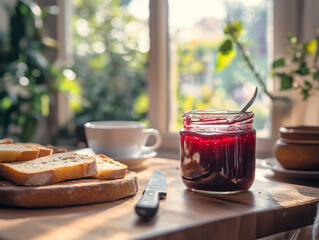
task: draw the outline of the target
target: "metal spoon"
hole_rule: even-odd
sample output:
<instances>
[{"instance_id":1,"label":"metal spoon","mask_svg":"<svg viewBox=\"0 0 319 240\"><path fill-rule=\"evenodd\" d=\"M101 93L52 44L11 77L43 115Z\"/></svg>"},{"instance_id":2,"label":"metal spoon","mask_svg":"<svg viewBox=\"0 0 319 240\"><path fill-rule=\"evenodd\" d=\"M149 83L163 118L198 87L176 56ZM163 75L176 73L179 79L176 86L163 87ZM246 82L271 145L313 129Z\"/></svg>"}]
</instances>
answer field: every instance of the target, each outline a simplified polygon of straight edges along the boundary
<instances>
[{"instance_id":1,"label":"metal spoon","mask_svg":"<svg viewBox=\"0 0 319 240\"><path fill-rule=\"evenodd\" d=\"M254 102L256 98L258 90L258 87L256 87L255 91L252 97L249 101L242 109L240 112L246 112L246 111Z\"/></svg>"}]
</instances>

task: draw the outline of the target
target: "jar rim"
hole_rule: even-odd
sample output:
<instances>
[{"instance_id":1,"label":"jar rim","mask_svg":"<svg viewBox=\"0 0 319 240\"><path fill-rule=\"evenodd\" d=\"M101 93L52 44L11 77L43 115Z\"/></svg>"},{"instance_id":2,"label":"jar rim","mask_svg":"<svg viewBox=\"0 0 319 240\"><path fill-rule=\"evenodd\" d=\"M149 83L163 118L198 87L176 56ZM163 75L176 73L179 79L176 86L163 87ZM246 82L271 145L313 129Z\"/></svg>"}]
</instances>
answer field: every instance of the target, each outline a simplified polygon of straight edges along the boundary
<instances>
[{"instance_id":1,"label":"jar rim","mask_svg":"<svg viewBox=\"0 0 319 240\"><path fill-rule=\"evenodd\" d=\"M251 114L254 112L250 111L242 112L238 110L224 109L219 110L215 109L204 109L202 110L192 110L186 111L183 113L183 117L187 115L192 115L196 116L197 115L204 116L213 115L217 116L222 115L232 115L247 114Z\"/></svg>"},{"instance_id":2,"label":"jar rim","mask_svg":"<svg viewBox=\"0 0 319 240\"><path fill-rule=\"evenodd\" d=\"M183 117L183 122L184 128L188 129L193 127L206 128L225 128L229 129L233 127L238 128L238 126L245 128L252 128L254 113L251 111L241 112L237 110L224 110L208 109L206 110L192 110L184 112Z\"/></svg>"}]
</instances>

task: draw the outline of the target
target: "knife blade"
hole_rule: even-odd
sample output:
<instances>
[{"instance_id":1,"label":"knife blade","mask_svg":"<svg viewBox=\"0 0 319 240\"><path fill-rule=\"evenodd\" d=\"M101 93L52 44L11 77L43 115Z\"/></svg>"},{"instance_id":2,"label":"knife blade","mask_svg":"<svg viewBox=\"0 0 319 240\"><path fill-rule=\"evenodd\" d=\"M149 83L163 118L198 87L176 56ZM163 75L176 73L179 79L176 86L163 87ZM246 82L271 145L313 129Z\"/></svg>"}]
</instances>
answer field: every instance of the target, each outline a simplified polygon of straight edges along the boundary
<instances>
[{"instance_id":1,"label":"knife blade","mask_svg":"<svg viewBox=\"0 0 319 240\"><path fill-rule=\"evenodd\" d=\"M154 170L154 171L145 189L141 198L135 207L135 210L138 215L143 218L150 218L156 215L159 205L159 200L167 196L167 191L166 178L163 172L159 170Z\"/></svg>"}]
</instances>

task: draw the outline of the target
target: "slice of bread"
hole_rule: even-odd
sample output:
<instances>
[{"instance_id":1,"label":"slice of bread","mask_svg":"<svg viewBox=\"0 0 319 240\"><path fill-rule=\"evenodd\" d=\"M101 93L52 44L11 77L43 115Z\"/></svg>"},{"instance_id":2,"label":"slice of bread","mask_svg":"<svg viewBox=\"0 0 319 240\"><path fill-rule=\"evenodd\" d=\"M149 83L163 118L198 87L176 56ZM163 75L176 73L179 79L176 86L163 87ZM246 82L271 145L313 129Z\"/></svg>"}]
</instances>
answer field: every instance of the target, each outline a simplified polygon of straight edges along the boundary
<instances>
[{"instance_id":1,"label":"slice of bread","mask_svg":"<svg viewBox=\"0 0 319 240\"><path fill-rule=\"evenodd\" d=\"M87 177L96 175L98 173L96 163L96 159L92 156L82 155L75 153L63 153L61 154L55 154L35 159L31 161L18 162L6 163L0 163L0 176L5 179L9 180L19 185L32 186L38 186L47 185L59 182L70 179L74 179Z\"/></svg>"},{"instance_id":2,"label":"slice of bread","mask_svg":"<svg viewBox=\"0 0 319 240\"><path fill-rule=\"evenodd\" d=\"M67 149L63 147L59 147L51 145L46 145L46 147L52 149L53 150L53 154L60 153L66 153L67 151Z\"/></svg>"},{"instance_id":3,"label":"slice of bread","mask_svg":"<svg viewBox=\"0 0 319 240\"><path fill-rule=\"evenodd\" d=\"M53 153L53 149L49 148L48 148L37 143L17 143L17 144L32 148L39 149L39 153L38 157L41 157L51 155Z\"/></svg>"},{"instance_id":4,"label":"slice of bread","mask_svg":"<svg viewBox=\"0 0 319 240\"><path fill-rule=\"evenodd\" d=\"M23 161L32 160L38 157L39 153L39 149L28 147L17 144L0 144L0 162L4 162Z\"/></svg>"},{"instance_id":5,"label":"slice of bread","mask_svg":"<svg viewBox=\"0 0 319 240\"><path fill-rule=\"evenodd\" d=\"M5 139L0 139L0 144L8 144L13 143L13 139L9 138L3 138Z\"/></svg>"},{"instance_id":6,"label":"slice of bread","mask_svg":"<svg viewBox=\"0 0 319 240\"><path fill-rule=\"evenodd\" d=\"M97 163L98 175L97 173L94 177L99 179L110 180L120 179L124 178L127 170L127 166L108 157L102 154L98 154L100 155L95 155L95 156Z\"/></svg>"}]
</instances>

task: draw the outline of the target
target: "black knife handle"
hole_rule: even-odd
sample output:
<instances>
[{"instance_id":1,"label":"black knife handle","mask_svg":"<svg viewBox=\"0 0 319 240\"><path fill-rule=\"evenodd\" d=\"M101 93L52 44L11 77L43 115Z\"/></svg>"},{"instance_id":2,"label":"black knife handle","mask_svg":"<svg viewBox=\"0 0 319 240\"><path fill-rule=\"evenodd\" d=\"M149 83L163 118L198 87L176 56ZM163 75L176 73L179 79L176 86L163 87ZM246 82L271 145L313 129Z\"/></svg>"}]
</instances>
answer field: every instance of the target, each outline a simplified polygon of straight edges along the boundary
<instances>
[{"instance_id":1,"label":"black knife handle","mask_svg":"<svg viewBox=\"0 0 319 240\"><path fill-rule=\"evenodd\" d=\"M135 208L136 213L141 217L146 218L154 217L158 209L159 203L159 198L160 200L159 193L156 191L144 191L144 192L141 198L138 202Z\"/></svg>"}]
</instances>

